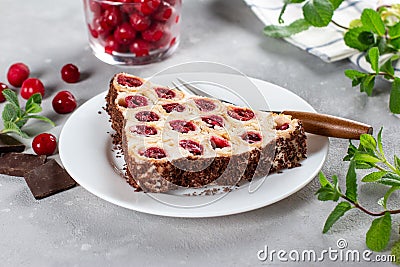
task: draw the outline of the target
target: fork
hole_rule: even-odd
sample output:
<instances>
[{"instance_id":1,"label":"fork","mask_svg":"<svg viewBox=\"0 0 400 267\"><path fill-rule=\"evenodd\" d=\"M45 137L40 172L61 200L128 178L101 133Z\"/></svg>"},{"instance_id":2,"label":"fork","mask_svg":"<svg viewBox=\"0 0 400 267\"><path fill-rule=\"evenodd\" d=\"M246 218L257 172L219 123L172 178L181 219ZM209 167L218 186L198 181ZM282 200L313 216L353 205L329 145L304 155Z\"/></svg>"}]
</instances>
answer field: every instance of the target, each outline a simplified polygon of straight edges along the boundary
<instances>
[{"instance_id":1,"label":"fork","mask_svg":"<svg viewBox=\"0 0 400 267\"><path fill-rule=\"evenodd\" d=\"M301 120L305 131L314 134L323 136L347 139L360 139L361 134L372 134L373 130L372 126L359 122L326 114L302 111L287 110L281 111L275 111L259 110L265 112L271 112L281 114L290 115L295 118ZM172 83L176 89L182 86L189 92L194 95L195 95L213 98L229 104L236 105L223 99L217 98L196 86L177 77L177 79L181 85L173 82Z\"/></svg>"}]
</instances>

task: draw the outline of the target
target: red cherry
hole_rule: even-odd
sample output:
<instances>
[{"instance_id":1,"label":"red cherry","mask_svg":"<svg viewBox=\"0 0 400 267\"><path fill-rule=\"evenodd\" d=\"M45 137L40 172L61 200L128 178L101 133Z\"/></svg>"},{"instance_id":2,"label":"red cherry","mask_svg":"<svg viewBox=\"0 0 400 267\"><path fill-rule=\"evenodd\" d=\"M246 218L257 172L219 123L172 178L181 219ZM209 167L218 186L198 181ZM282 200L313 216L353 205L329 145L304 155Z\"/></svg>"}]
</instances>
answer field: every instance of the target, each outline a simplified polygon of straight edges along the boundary
<instances>
[{"instance_id":1,"label":"red cherry","mask_svg":"<svg viewBox=\"0 0 400 267\"><path fill-rule=\"evenodd\" d=\"M140 5L137 5L138 9L138 11L142 12L145 15L149 15L156 11L159 6L161 2L161 0L134 0L135 3L140 3Z\"/></svg>"},{"instance_id":2,"label":"red cherry","mask_svg":"<svg viewBox=\"0 0 400 267\"><path fill-rule=\"evenodd\" d=\"M134 13L130 15L130 22L135 30L140 31L142 31L146 29L151 25L151 21L149 17L144 16L137 13Z\"/></svg>"},{"instance_id":3,"label":"red cherry","mask_svg":"<svg viewBox=\"0 0 400 267\"><path fill-rule=\"evenodd\" d=\"M183 112L185 110L185 106L182 105L177 103L168 103L170 104L166 104L162 105L163 109L168 113L171 113L172 111Z\"/></svg>"},{"instance_id":4,"label":"red cherry","mask_svg":"<svg viewBox=\"0 0 400 267\"><path fill-rule=\"evenodd\" d=\"M101 22L101 18L94 18L92 24L92 25L89 29L92 35L92 36L96 38L100 36L100 37L104 38L108 36L112 30L113 29L106 25L104 25L102 26L100 22Z\"/></svg>"},{"instance_id":5,"label":"red cherry","mask_svg":"<svg viewBox=\"0 0 400 267\"><path fill-rule=\"evenodd\" d=\"M172 129L181 133L187 133L190 131L195 131L196 129L195 125L191 122L186 121L182 120L173 120L169 122L169 123Z\"/></svg>"},{"instance_id":6,"label":"red cherry","mask_svg":"<svg viewBox=\"0 0 400 267\"><path fill-rule=\"evenodd\" d=\"M262 139L261 135L259 133L255 132L252 132L250 131L246 133L241 136L242 139L247 142L251 144L256 142L260 142Z\"/></svg>"},{"instance_id":7,"label":"red cherry","mask_svg":"<svg viewBox=\"0 0 400 267\"><path fill-rule=\"evenodd\" d=\"M223 127L224 125L223 118L217 115L211 115L209 116L205 116L201 117L202 121L206 123L208 127L213 128L216 126Z\"/></svg>"},{"instance_id":8,"label":"red cherry","mask_svg":"<svg viewBox=\"0 0 400 267\"><path fill-rule=\"evenodd\" d=\"M127 22L125 22L117 27L114 32L114 36L116 41L121 44L123 45L127 45L131 43L135 38L136 34L136 32L132 26Z\"/></svg>"},{"instance_id":9,"label":"red cherry","mask_svg":"<svg viewBox=\"0 0 400 267\"><path fill-rule=\"evenodd\" d=\"M135 126L133 128L133 126L129 128L130 131L137 134L141 135L145 135L147 136L152 135L156 135L157 133L157 129L151 126L143 125L137 125Z\"/></svg>"},{"instance_id":10,"label":"red cherry","mask_svg":"<svg viewBox=\"0 0 400 267\"><path fill-rule=\"evenodd\" d=\"M276 130L287 130L289 128L289 124L287 123L285 123L281 125L276 127Z\"/></svg>"},{"instance_id":11,"label":"red cherry","mask_svg":"<svg viewBox=\"0 0 400 267\"><path fill-rule=\"evenodd\" d=\"M114 36L112 35L111 35L106 38L104 47L105 51L105 53L112 54L114 52L119 52L120 50L120 46L115 40Z\"/></svg>"},{"instance_id":12,"label":"red cherry","mask_svg":"<svg viewBox=\"0 0 400 267\"><path fill-rule=\"evenodd\" d=\"M6 100L2 92L6 89L8 89L8 86L5 84L0 82L0 103L5 101Z\"/></svg>"},{"instance_id":13,"label":"red cherry","mask_svg":"<svg viewBox=\"0 0 400 267\"><path fill-rule=\"evenodd\" d=\"M229 147L230 145L228 141L226 139L213 136L210 139L211 147L212 145L213 149L220 148Z\"/></svg>"},{"instance_id":14,"label":"red cherry","mask_svg":"<svg viewBox=\"0 0 400 267\"><path fill-rule=\"evenodd\" d=\"M53 154L56 149L57 145L57 141L55 136L51 134L47 133L43 133L38 135L33 139L32 144L32 148L37 155L45 155L49 156Z\"/></svg>"},{"instance_id":15,"label":"red cherry","mask_svg":"<svg viewBox=\"0 0 400 267\"><path fill-rule=\"evenodd\" d=\"M134 87L138 87L142 85L143 83L140 79L133 77L131 77L123 75L119 75L117 79L118 84L119 84L123 86Z\"/></svg>"},{"instance_id":16,"label":"red cherry","mask_svg":"<svg viewBox=\"0 0 400 267\"><path fill-rule=\"evenodd\" d=\"M214 110L216 107L216 105L210 100L200 98L198 99L194 99L194 101L196 105L200 110L200 111L207 112Z\"/></svg>"},{"instance_id":17,"label":"red cherry","mask_svg":"<svg viewBox=\"0 0 400 267\"><path fill-rule=\"evenodd\" d=\"M94 0L90 0L89 3L89 7L90 9L93 13L94 17L96 17L100 15L101 13L101 6L98 2Z\"/></svg>"},{"instance_id":18,"label":"red cherry","mask_svg":"<svg viewBox=\"0 0 400 267\"><path fill-rule=\"evenodd\" d=\"M253 119L255 115L253 111L247 108L230 108L227 113L228 113L229 116L237 120L242 121L247 121Z\"/></svg>"},{"instance_id":19,"label":"red cherry","mask_svg":"<svg viewBox=\"0 0 400 267\"><path fill-rule=\"evenodd\" d=\"M173 11L170 5L166 2L162 2L160 6L156 12L152 15L153 18L159 21L164 22L168 21L170 19L173 12Z\"/></svg>"},{"instance_id":20,"label":"red cherry","mask_svg":"<svg viewBox=\"0 0 400 267\"><path fill-rule=\"evenodd\" d=\"M149 55L150 48L150 44L149 43L145 41L140 39L137 39L133 41L129 47L130 52L134 53L137 57L145 56Z\"/></svg>"},{"instance_id":21,"label":"red cherry","mask_svg":"<svg viewBox=\"0 0 400 267\"><path fill-rule=\"evenodd\" d=\"M36 93L40 93L42 96L43 98L45 91L45 89L43 84L39 79L35 78L29 78L23 82L20 93L23 98L25 99L29 99L30 97L31 96Z\"/></svg>"},{"instance_id":22,"label":"red cherry","mask_svg":"<svg viewBox=\"0 0 400 267\"><path fill-rule=\"evenodd\" d=\"M68 83L74 83L78 82L80 77L80 73L78 67L72 64L67 64L63 66L61 70L61 75L63 80Z\"/></svg>"},{"instance_id":23,"label":"red cherry","mask_svg":"<svg viewBox=\"0 0 400 267\"><path fill-rule=\"evenodd\" d=\"M159 115L158 117L157 113L150 111L140 111L142 112L138 112L135 116L136 119L143 122L156 121L160 120L159 119Z\"/></svg>"},{"instance_id":24,"label":"red cherry","mask_svg":"<svg viewBox=\"0 0 400 267\"><path fill-rule=\"evenodd\" d=\"M139 153L142 157L143 156L150 158L158 159L165 158L166 156L166 154L164 150L158 147L150 147L143 151L139 151Z\"/></svg>"},{"instance_id":25,"label":"red cherry","mask_svg":"<svg viewBox=\"0 0 400 267\"><path fill-rule=\"evenodd\" d=\"M105 29L112 29L118 25L122 22L123 18L122 14L120 10L117 6L108 6L105 11L101 17L100 21L100 25Z\"/></svg>"},{"instance_id":26,"label":"red cherry","mask_svg":"<svg viewBox=\"0 0 400 267\"><path fill-rule=\"evenodd\" d=\"M142 38L147 41L152 42L156 42L160 40L163 37L164 33L164 25L156 22L157 23L152 23L152 24L149 28L142 32Z\"/></svg>"},{"instance_id":27,"label":"red cherry","mask_svg":"<svg viewBox=\"0 0 400 267\"><path fill-rule=\"evenodd\" d=\"M130 95L126 97L125 98L126 107L130 108L134 108L143 106L147 106L148 105L148 101L146 97L138 95Z\"/></svg>"},{"instance_id":28,"label":"red cherry","mask_svg":"<svg viewBox=\"0 0 400 267\"><path fill-rule=\"evenodd\" d=\"M176 95L176 93L170 89L169 88L157 87L159 88L155 88L155 90L159 98L170 99L174 98Z\"/></svg>"},{"instance_id":29,"label":"red cherry","mask_svg":"<svg viewBox=\"0 0 400 267\"><path fill-rule=\"evenodd\" d=\"M61 114L65 114L74 111L77 106L77 103L75 97L68 91L61 91L56 94L57 95L53 98L52 103L53 108L57 113Z\"/></svg>"},{"instance_id":30,"label":"red cherry","mask_svg":"<svg viewBox=\"0 0 400 267\"><path fill-rule=\"evenodd\" d=\"M8 81L12 86L16 87L20 87L25 80L28 79L30 72L28 66L23 63L15 63L10 66L8 70L7 77Z\"/></svg>"},{"instance_id":31,"label":"red cherry","mask_svg":"<svg viewBox=\"0 0 400 267\"><path fill-rule=\"evenodd\" d=\"M190 140L180 140L179 143L179 145L183 148L187 150L194 155L201 155L203 152L203 146L197 142Z\"/></svg>"}]
</instances>

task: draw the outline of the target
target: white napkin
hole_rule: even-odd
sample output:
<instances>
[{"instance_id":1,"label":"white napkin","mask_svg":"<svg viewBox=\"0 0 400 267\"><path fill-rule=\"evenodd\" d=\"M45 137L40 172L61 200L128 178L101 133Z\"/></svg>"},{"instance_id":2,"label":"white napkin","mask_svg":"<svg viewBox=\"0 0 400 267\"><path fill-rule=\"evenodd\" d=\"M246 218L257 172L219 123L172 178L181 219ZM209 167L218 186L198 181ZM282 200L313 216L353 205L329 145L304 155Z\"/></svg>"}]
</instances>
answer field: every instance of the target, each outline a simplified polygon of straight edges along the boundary
<instances>
[{"instance_id":1,"label":"white napkin","mask_svg":"<svg viewBox=\"0 0 400 267\"><path fill-rule=\"evenodd\" d=\"M312 54L317 56L325 62L332 62L347 58L362 69L369 71L369 65L365 60L362 53L345 45L343 38L344 30L331 23L326 27L322 28L312 27L306 31L294 35L284 39L288 42ZM387 0L383 1L371 0L345 0L335 12L333 20L339 24L347 27L353 19L359 18L364 8L375 8L380 5L398 2L400 0ZM283 0L279 1L263 0L244 0L247 4L265 25L278 25L278 19L280 11L283 5ZM284 25L289 24L295 20L303 17L302 13L301 4L290 4L287 8L283 16L284 21ZM397 63L396 70L396 74L400 76L400 62Z\"/></svg>"}]
</instances>

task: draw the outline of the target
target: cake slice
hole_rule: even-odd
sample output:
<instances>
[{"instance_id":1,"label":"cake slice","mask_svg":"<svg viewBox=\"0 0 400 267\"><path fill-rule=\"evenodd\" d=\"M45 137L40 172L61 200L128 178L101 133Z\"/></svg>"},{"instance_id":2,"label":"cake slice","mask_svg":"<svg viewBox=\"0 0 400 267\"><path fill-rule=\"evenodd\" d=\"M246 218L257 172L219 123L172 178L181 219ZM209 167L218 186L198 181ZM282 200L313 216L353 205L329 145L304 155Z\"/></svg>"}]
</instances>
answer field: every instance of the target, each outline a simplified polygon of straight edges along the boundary
<instances>
[{"instance_id":1,"label":"cake slice","mask_svg":"<svg viewBox=\"0 0 400 267\"><path fill-rule=\"evenodd\" d=\"M115 132L113 136L115 144L121 145L127 167L127 181L133 186L148 192L163 192L182 187L201 187L207 185L235 185L245 181L251 181L254 177L265 177L269 173L299 166L301 159L306 158L306 137L300 121L289 116L257 111L224 103L216 99L186 95L178 89L153 84L139 77L124 73L118 73L112 78L106 100L106 110L110 116L111 125Z\"/></svg>"}]
</instances>

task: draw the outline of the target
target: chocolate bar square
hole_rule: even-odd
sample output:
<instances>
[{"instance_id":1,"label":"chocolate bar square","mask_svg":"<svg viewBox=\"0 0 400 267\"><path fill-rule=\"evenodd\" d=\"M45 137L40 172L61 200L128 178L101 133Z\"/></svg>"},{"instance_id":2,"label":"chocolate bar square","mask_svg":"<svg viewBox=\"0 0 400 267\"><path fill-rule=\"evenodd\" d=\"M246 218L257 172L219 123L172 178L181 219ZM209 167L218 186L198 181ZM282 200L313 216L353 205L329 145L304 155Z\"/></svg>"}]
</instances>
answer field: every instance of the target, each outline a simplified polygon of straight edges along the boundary
<instances>
[{"instance_id":1,"label":"chocolate bar square","mask_svg":"<svg viewBox=\"0 0 400 267\"><path fill-rule=\"evenodd\" d=\"M0 154L4 153L15 152L23 152L25 149L25 145L20 142L16 139L6 134L0 134Z\"/></svg>"},{"instance_id":2,"label":"chocolate bar square","mask_svg":"<svg viewBox=\"0 0 400 267\"><path fill-rule=\"evenodd\" d=\"M51 160L27 173L24 176L25 180L33 195L37 199L41 199L71 188L77 184L64 169L53 159Z\"/></svg>"},{"instance_id":3,"label":"chocolate bar square","mask_svg":"<svg viewBox=\"0 0 400 267\"><path fill-rule=\"evenodd\" d=\"M0 173L9 175L18 176L24 176L24 174L43 164L46 160L46 156L39 156L31 154L27 154L11 152L4 154L0 158Z\"/></svg>"}]
</instances>

